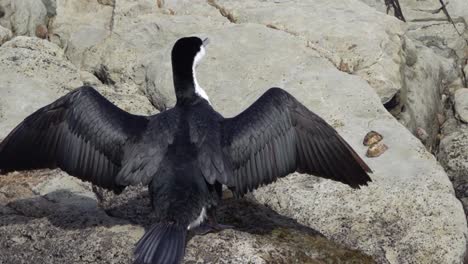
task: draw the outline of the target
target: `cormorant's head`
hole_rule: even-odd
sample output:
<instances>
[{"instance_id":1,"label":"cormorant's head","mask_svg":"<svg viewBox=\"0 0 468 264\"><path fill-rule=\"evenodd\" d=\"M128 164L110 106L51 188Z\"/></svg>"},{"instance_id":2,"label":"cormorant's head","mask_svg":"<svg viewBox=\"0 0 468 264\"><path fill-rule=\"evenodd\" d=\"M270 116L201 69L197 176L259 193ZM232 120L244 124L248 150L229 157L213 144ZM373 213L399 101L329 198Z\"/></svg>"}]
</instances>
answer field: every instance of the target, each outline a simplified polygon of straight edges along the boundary
<instances>
[{"instance_id":1,"label":"cormorant's head","mask_svg":"<svg viewBox=\"0 0 468 264\"><path fill-rule=\"evenodd\" d=\"M172 59L173 67L189 67L191 68L197 64L205 54L205 46L209 43L207 38L203 40L197 37L186 37L180 39L176 41L172 50Z\"/></svg>"},{"instance_id":2,"label":"cormorant's head","mask_svg":"<svg viewBox=\"0 0 468 264\"><path fill-rule=\"evenodd\" d=\"M183 101L196 95L203 98L208 101L209 101L208 97L203 89L198 84L196 79L195 68L205 54L205 47L209 42L207 37L203 40L197 37L185 37L176 41L171 53L172 59L173 76L177 99Z\"/></svg>"}]
</instances>

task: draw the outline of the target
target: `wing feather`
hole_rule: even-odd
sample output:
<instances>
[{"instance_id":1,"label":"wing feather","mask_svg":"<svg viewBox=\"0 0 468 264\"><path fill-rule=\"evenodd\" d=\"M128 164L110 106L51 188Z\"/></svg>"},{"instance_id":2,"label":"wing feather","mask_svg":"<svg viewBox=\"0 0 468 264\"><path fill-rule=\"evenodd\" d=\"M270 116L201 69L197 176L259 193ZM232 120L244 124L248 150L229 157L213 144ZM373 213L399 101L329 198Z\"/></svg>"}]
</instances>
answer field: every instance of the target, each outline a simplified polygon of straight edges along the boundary
<instances>
[{"instance_id":1,"label":"wing feather","mask_svg":"<svg viewBox=\"0 0 468 264\"><path fill-rule=\"evenodd\" d=\"M310 111L287 92L278 88L271 88L247 109L236 117L224 120L222 129L223 133L222 138L223 152L232 166L234 171L231 189L235 191L236 195L242 195L262 185L270 183L295 171L307 173L342 182L356 188L371 181L367 173L372 171L365 163L337 132L321 118Z\"/></svg>"},{"instance_id":2,"label":"wing feather","mask_svg":"<svg viewBox=\"0 0 468 264\"><path fill-rule=\"evenodd\" d=\"M146 128L148 121L147 117L132 115L120 109L107 100L91 87L81 87L46 106L29 116L12 131L0 145L0 171L3 173L15 170L21 170L59 167L73 176L89 181L99 186L116 191L122 190L123 186L116 182L116 175L121 167L127 141L140 135Z\"/></svg>"}]
</instances>

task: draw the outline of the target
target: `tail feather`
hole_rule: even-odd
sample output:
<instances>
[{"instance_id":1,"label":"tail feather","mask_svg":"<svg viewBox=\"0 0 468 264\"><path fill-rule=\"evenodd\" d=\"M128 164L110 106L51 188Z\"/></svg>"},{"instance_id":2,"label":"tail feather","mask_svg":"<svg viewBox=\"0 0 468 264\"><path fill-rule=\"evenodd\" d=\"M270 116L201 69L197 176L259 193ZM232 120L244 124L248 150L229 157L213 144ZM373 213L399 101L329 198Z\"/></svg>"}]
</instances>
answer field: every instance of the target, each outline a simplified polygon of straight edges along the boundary
<instances>
[{"instance_id":1,"label":"tail feather","mask_svg":"<svg viewBox=\"0 0 468 264\"><path fill-rule=\"evenodd\" d=\"M135 250L135 260L134 264L176 264L180 263L184 256L186 240L187 229L181 225L169 223L158 223L145 233L138 243Z\"/></svg>"}]
</instances>

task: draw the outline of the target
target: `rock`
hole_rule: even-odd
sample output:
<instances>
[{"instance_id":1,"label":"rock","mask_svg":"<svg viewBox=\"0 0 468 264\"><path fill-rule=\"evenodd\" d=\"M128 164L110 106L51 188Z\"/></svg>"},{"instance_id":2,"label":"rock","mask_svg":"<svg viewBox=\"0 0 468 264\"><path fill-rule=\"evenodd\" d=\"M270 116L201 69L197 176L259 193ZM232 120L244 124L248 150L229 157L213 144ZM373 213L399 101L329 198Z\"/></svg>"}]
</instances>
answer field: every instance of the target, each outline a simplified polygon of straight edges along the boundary
<instances>
[{"instance_id":1,"label":"rock","mask_svg":"<svg viewBox=\"0 0 468 264\"><path fill-rule=\"evenodd\" d=\"M32 187L36 194L26 196L17 192L10 196L13 201L7 205L0 215L0 245L3 249L0 261L12 263L21 260L32 260L40 258L38 254L43 254L41 261L55 262L60 261L79 263L102 261L113 263L127 263L131 262L134 245L143 234L143 227L150 227L154 222L154 218L151 214L150 202L147 191L137 187L130 187L121 196L109 195L101 208L96 206L95 196L89 190L89 184L85 184L58 171L52 171L47 175L30 175L41 177L43 181ZM350 250L328 240L319 233L292 220L277 214L267 207L256 204L249 200L235 200L229 199L219 210L220 217L227 223L236 225L235 229L205 236L195 236L189 240L185 259L187 264L193 261L214 262L229 262L270 263L273 259L282 263L322 262L331 259L342 262L375 263L372 258L354 250ZM30 178L21 176L17 173L6 175L2 178L21 179L9 184L9 188L29 182ZM87 202L83 203L85 197L94 203L91 212ZM20 257L17 252L24 252ZM68 194L58 196L57 193Z\"/></svg>"},{"instance_id":2,"label":"rock","mask_svg":"<svg viewBox=\"0 0 468 264\"><path fill-rule=\"evenodd\" d=\"M429 21L441 21L447 19L446 15L442 12L437 12L441 7L441 3L438 1L429 1L407 0L399 0L398 2L400 3L402 11L407 19L408 22ZM444 1L446 5L446 7L452 18L463 17L468 17L468 13L466 10L468 7L468 3L463 0L455 0L448 3ZM386 12L385 0L361 0L361 1L383 13L387 13ZM391 11L388 15L394 15Z\"/></svg>"},{"instance_id":3,"label":"rock","mask_svg":"<svg viewBox=\"0 0 468 264\"><path fill-rule=\"evenodd\" d=\"M50 38L55 42L66 48L66 53L72 62L81 70L94 73L105 77L100 80L109 80L108 85L113 87L114 93L124 95L146 92L147 89L142 89L145 84L145 72L150 67L146 66L154 61L153 52L173 41L175 36L195 34L203 28L210 29L225 23L224 18L213 8L204 1L189 1L174 10L183 13L191 7L200 10L199 6L203 5L214 17L205 17L201 15L186 15L178 17L177 21L173 20L171 16L162 14L154 1L142 1L136 2L116 1L115 6L102 5L98 3L94 3L70 1L61 1L58 5L59 12L51 27L55 37ZM101 75L102 69L104 69L105 75Z\"/></svg>"},{"instance_id":4,"label":"rock","mask_svg":"<svg viewBox=\"0 0 468 264\"><path fill-rule=\"evenodd\" d=\"M443 165L451 179L455 188L457 195L463 203L466 212L468 212L468 176L466 172L468 171L468 152L466 151L468 148L468 128L465 124L451 129L450 133L445 134L440 143L438 157L442 165Z\"/></svg>"},{"instance_id":5,"label":"rock","mask_svg":"<svg viewBox=\"0 0 468 264\"><path fill-rule=\"evenodd\" d=\"M423 141L423 144L428 140L429 136L428 134L423 128L419 127L417 128L416 129L416 134L417 138L421 140L422 143Z\"/></svg>"},{"instance_id":6,"label":"rock","mask_svg":"<svg viewBox=\"0 0 468 264\"><path fill-rule=\"evenodd\" d=\"M355 191L338 183L305 175L291 176L272 185L260 189L254 193L256 199L281 213L317 230L333 240L360 250L376 258L378 263L439 263L460 263L465 251L466 222L460 203L455 197L449 179L432 155L425 150L424 146L391 116L386 111L372 88L360 78L338 71L333 65L305 46L303 41L290 34L262 26L249 24L242 24L206 33L211 41L204 60L199 64L197 75L199 83L207 92L214 107L227 117L235 115L247 107L269 87L275 86L284 87L304 104L324 118L336 128L362 157L366 151L362 144L362 139L369 130L380 131L390 149L383 156L365 160L374 172L370 186ZM164 60L152 72L159 72L159 78L151 79L162 94L172 94L171 74L168 61ZM168 106L175 102L171 95Z\"/></svg>"},{"instance_id":7,"label":"rock","mask_svg":"<svg viewBox=\"0 0 468 264\"><path fill-rule=\"evenodd\" d=\"M12 37L12 32L8 29L1 26L0 27L0 46L4 43L11 39Z\"/></svg>"},{"instance_id":8,"label":"rock","mask_svg":"<svg viewBox=\"0 0 468 264\"><path fill-rule=\"evenodd\" d=\"M57 15L57 4L56 0L42 0L42 2L46 8L47 12L47 16L50 18L51 18Z\"/></svg>"},{"instance_id":9,"label":"rock","mask_svg":"<svg viewBox=\"0 0 468 264\"><path fill-rule=\"evenodd\" d=\"M62 50L57 46L45 40L27 37L16 37L0 46L0 90L0 138L2 138L21 121L28 115L32 113L39 108L51 102L68 91L82 85L76 67L66 60Z\"/></svg>"},{"instance_id":10,"label":"rock","mask_svg":"<svg viewBox=\"0 0 468 264\"><path fill-rule=\"evenodd\" d=\"M378 93L383 104L387 102L403 87L400 71L402 58L401 53L403 28L401 22L389 16L384 16L357 0L337 0L321 2L312 1L262 2L214 0L210 2L235 23L257 23L298 36L305 38L309 43L309 48L313 49L329 60L338 68L342 65L346 65L347 72L358 75L367 81ZM320 21L320 23L305 23L311 21Z\"/></svg>"},{"instance_id":11,"label":"rock","mask_svg":"<svg viewBox=\"0 0 468 264\"><path fill-rule=\"evenodd\" d=\"M442 112L442 100L441 95L448 84L454 82L458 77L459 73L453 60L442 57L429 48L425 47L422 43L406 38L404 48L405 52L414 63L404 65L403 72L405 87L402 91L407 93L402 93L403 101L403 108L399 115L400 122L404 125L418 137L417 129L420 128L427 132L428 136L424 142L425 145L430 148L435 144L437 135L439 131L439 125L437 115ZM415 55L417 59L410 58Z\"/></svg>"},{"instance_id":12,"label":"rock","mask_svg":"<svg viewBox=\"0 0 468 264\"><path fill-rule=\"evenodd\" d=\"M351 251L333 243L315 231L276 213L272 210L247 200L227 200L219 212L225 223L235 224L236 229L223 231L219 234L209 234L205 236L196 236L191 239L188 245L187 255L185 259L186 263L305 263L320 263L332 260L348 263L375 263L371 258L357 251Z\"/></svg>"},{"instance_id":13,"label":"rock","mask_svg":"<svg viewBox=\"0 0 468 264\"><path fill-rule=\"evenodd\" d=\"M9 132L27 116L39 108L51 103L62 95L82 85L80 73L77 68L66 59L62 49L50 42L36 38L22 37L18 37L0 46L0 87L0 139L4 138ZM150 114L156 112L148 100L141 94L119 94L105 86L95 87L112 101L119 101L118 106L130 112L141 114Z\"/></svg>"},{"instance_id":14,"label":"rock","mask_svg":"<svg viewBox=\"0 0 468 264\"><path fill-rule=\"evenodd\" d=\"M113 7L94 1L65 1L57 1L57 15L49 28L53 44L39 39L11 40L0 47L0 110L3 115L0 121L1 138L24 117L16 117L17 112L30 114L33 109L17 111L15 101L30 105L37 101L48 102L67 91L71 83L85 81L95 84L100 92L125 110L147 112L151 106L145 95L161 110L174 104L174 99L169 56L171 46L179 37L193 34L210 37L211 42L197 72L200 85L205 88L214 107L227 117L239 114L271 86L284 87L308 107L332 124L374 171L370 185L356 191L342 184L314 176L294 174L255 192L253 196L258 203L247 200L226 202L220 209L220 220L237 228L204 237L195 237L190 241L186 258L187 262L242 262L263 263L274 262L295 263L327 261L365 263L371 262L367 254L379 263L461 263L466 250L467 225L462 206L454 195L453 187L446 174L422 144L387 112L382 103L397 97L402 98L400 106L414 98L420 106L439 102L435 96L450 78L455 57L445 60L433 50L423 47L422 40L407 39L404 24L356 0L310 1L209 1L210 5L205 1L116 1ZM0 191L0 248L0 262L13 262L130 263L135 244L153 220L146 192L136 187L129 188L122 196L106 198L99 206L88 186L55 173L31 187L5 183ZM372 130L380 132L389 148L384 155L371 159L364 157L366 149L361 143L365 134ZM34 58L60 57L65 68L39 68L31 59L17 60L27 55ZM426 119L426 115L436 118L440 105L427 109L414 107L409 123ZM412 97L410 90L416 94L418 81L428 89L422 97ZM56 186L40 195L31 191L47 187L52 183ZM74 62L68 74L66 57ZM67 180L64 193L57 185ZM36 87L45 93L43 97L30 87ZM447 130L452 121L443 123ZM58 46L66 50L65 57ZM1 22L10 15L7 11ZM407 79L413 82L406 88Z\"/></svg>"},{"instance_id":15,"label":"rock","mask_svg":"<svg viewBox=\"0 0 468 264\"><path fill-rule=\"evenodd\" d=\"M103 5L105 5L114 6L115 4L115 0L98 0L99 3Z\"/></svg>"},{"instance_id":16,"label":"rock","mask_svg":"<svg viewBox=\"0 0 468 264\"><path fill-rule=\"evenodd\" d=\"M467 88L463 88L458 90L457 90L454 95L454 100L456 116L463 122L468 123L468 90Z\"/></svg>"},{"instance_id":17,"label":"rock","mask_svg":"<svg viewBox=\"0 0 468 264\"><path fill-rule=\"evenodd\" d=\"M73 207L79 210L93 211L97 211L98 207L96 195L91 190L91 184L85 184L81 181L64 173L58 173L54 177L39 184L33 188L34 192L42 196L49 201L62 206L69 207Z\"/></svg>"},{"instance_id":18,"label":"rock","mask_svg":"<svg viewBox=\"0 0 468 264\"><path fill-rule=\"evenodd\" d=\"M93 74L89 72L85 71L80 71L80 77L83 82L84 85L91 86L95 86L102 85L102 82Z\"/></svg>"},{"instance_id":19,"label":"rock","mask_svg":"<svg viewBox=\"0 0 468 264\"><path fill-rule=\"evenodd\" d=\"M35 36L42 39L49 39L49 35L47 27L44 25L39 25L36 27Z\"/></svg>"},{"instance_id":20,"label":"rock","mask_svg":"<svg viewBox=\"0 0 468 264\"><path fill-rule=\"evenodd\" d=\"M85 50L102 41L109 35L111 26L113 22L112 18L113 8L110 6L101 5L96 1L87 1L79 2L71 0L57 1L57 14L50 26L50 30L53 34L51 41L67 49L67 55L74 64L80 69L83 58L79 56L72 56L76 53L81 53Z\"/></svg>"},{"instance_id":21,"label":"rock","mask_svg":"<svg viewBox=\"0 0 468 264\"><path fill-rule=\"evenodd\" d=\"M47 25L47 10L42 1L32 0L2 0L0 3L5 9L5 16L0 19L0 24L5 27L9 28L15 36L23 35L30 36L35 36L36 28L40 24Z\"/></svg>"},{"instance_id":22,"label":"rock","mask_svg":"<svg viewBox=\"0 0 468 264\"><path fill-rule=\"evenodd\" d=\"M447 9L456 26L456 30L453 26L452 23L448 21L447 17L441 9L441 3L437 1L400 0L401 9L407 20L408 24L408 29L406 36L410 38L421 42L438 54L445 58L449 57L457 60L463 57L463 51L467 44L464 39L459 34L463 34L466 29L464 20L468 19L468 2L463 0L445 1ZM382 0L360 0L382 12L386 12L385 2ZM390 15L394 15L391 11Z\"/></svg>"}]
</instances>

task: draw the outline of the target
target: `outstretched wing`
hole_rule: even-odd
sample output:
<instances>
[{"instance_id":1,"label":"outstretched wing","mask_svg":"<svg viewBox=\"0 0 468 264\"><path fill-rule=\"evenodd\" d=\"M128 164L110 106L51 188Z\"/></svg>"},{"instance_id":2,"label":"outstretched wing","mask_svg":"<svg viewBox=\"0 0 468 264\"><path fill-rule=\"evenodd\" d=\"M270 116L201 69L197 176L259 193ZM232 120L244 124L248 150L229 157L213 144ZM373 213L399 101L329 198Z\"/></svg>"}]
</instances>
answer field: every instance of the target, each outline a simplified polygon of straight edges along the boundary
<instances>
[{"instance_id":1,"label":"outstretched wing","mask_svg":"<svg viewBox=\"0 0 468 264\"><path fill-rule=\"evenodd\" d=\"M355 189L371 180L366 172L372 172L365 163L337 132L321 118L309 110L288 93L280 88L271 88L246 110L234 118L226 119L223 124L223 150L234 171L231 187L237 195L242 195L262 185L270 183L295 171L311 174L327 178L347 184Z\"/></svg>"},{"instance_id":2,"label":"outstretched wing","mask_svg":"<svg viewBox=\"0 0 468 264\"><path fill-rule=\"evenodd\" d=\"M44 107L29 116L12 131L0 145L0 171L3 173L16 170L21 170L59 167L71 175L108 189L118 192L124 188L116 182L115 178L121 167L126 144L145 130L148 122L147 117L132 115L115 106L91 87L81 87L67 94L51 104Z\"/></svg>"}]
</instances>

